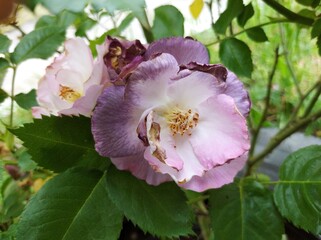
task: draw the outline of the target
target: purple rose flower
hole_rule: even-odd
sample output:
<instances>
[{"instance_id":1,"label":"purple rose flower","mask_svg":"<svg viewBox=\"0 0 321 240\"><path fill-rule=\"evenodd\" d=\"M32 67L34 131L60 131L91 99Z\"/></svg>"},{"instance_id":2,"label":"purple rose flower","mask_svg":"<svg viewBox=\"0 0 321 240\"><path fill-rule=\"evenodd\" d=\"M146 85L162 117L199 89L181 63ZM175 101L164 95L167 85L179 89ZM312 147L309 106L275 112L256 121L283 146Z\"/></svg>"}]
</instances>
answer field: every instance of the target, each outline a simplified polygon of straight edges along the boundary
<instances>
[{"instance_id":1,"label":"purple rose flower","mask_svg":"<svg viewBox=\"0 0 321 240\"><path fill-rule=\"evenodd\" d=\"M109 157L118 169L127 170L137 177L145 180L150 184L156 185L166 181L174 180L179 186L196 191L203 191L207 189L220 187L233 181L234 177L244 166L250 145L245 117L249 114L250 101L246 90L234 74L221 65L214 65L208 64L209 58L206 48L200 43L189 38L182 38L178 37L159 40L150 45L143 56L144 60L132 72L125 86L114 86L107 88L99 98L92 119L92 130L96 144L96 150L103 156Z\"/></svg>"}]
</instances>

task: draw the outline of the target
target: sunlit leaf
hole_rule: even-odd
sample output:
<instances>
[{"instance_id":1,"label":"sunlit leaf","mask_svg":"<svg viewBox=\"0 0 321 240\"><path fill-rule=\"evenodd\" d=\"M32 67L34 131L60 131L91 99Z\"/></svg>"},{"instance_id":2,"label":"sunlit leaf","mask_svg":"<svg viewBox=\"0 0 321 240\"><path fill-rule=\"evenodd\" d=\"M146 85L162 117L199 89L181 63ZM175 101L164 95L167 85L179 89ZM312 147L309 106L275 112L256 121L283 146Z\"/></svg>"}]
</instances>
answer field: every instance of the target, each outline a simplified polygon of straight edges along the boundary
<instances>
[{"instance_id":1,"label":"sunlit leaf","mask_svg":"<svg viewBox=\"0 0 321 240\"><path fill-rule=\"evenodd\" d=\"M268 41L268 39L263 29L259 27L254 27L256 28L251 28L246 31L247 36L253 40L254 41L259 42L263 42Z\"/></svg>"},{"instance_id":2,"label":"sunlit leaf","mask_svg":"<svg viewBox=\"0 0 321 240\"><path fill-rule=\"evenodd\" d=\"M69 10L73 12L82 12L89 1L87 0L53 0L41 0L41 2L51 13L56 14L64 10Z\"/></svg>"},{"instance_id":3,"label":"sunlit leaf","mask_svg":"<svg viewBox=\"0 0 321 240\"><path fill-rule=\"evenodd\" d=\"M55 51L59 45L63 42L65 38L65 34L64 30L59 27L53 26L45 27L36 29L22 38L18 45L16 47L12 55L12 61L17 64L27 59L32 58L40 58L45 59L51 56Z\"/></svg>"},{"instance_id":4,"label":"sunlit leaf","mask_svg":"<svg viewBox=\"0 0 321 240\"><path fill-rule=\"evenodd\" d=\"M132 12L134 16L138 19L145 28L148 28L149 25L148 20L146 17L145 11L146 3L145 5L145 0L129 0L131 1L125 0L112 0L108 1L104 0L93 0L92 3L93 7L97 10L101 9L105 9L109 12L112 13L116 10L128 10Z\"/></svg>"},{"instance_id":5,"label":"sunlit leaf","mask_svg":"<svg viewBox=\"0 0 321 240\"><path fill-rule=\"evenodd\" d=\"M109 195L111 199L118 208L123 211L125 216L142 229L151 233L152 234L160 236L173 237L183 235L187 235L192 233L191 212L186 203L186 198L183 192L173 183L165 183L158 186L154 186L148 185L145 181L137 179L129 173L124 171L119 171L112 167L107 173L107 186Z\"/></svg>"},{"instance_id":6,"label":"sunlit leaf","mask_svg":"<svg viewBox=\"0 0 321 240\"><path fill-rule=\"evenodd\" d=\"M180 11L176 8L174 6L168 5L164 5L166 6L162 6L155 9L155 16L153 25L152 30L153 35L155 39L158 39L166 37L175 36L183 36L184 34L184 18Z\"/></svg>"},{"instance_id":7,"label":"sunlit leaf","mask_svg":"<svg viewBox=\"0 0 321 240\"><path fill-rule=\"evenodd\" d=\"M191 13L194 18L197 19L200 14L202 10L204 5L204 1L202 0L194 0L190 6L189 7Z\"/></svg>"},{"instance_id":8,"label":"sunlit leaf","mask_svg":"<svg viewBox=\"0 0 321 240\"><path fill-rule=\"evenodd\" d=\"M230 24L234 18L235 18L240 14L241 14L244 8L243 1L241 0L229 0L228 2L227 9L220 15L219 19L215 22L214 27L215 31L220 34L225 34L227 28Z\"/></svg>"},{"instance_id":9,"label":"sunlit leaf","mask_svg":"<svg viewBox=\"0 0 321 240\"><path fill-rule=\"evenodd\" d=\"M266 189L261 183L248 179L246 179L239 182L227 185L219 189L211 190L210 193L210 206L209 210L215 239L234 240L280 240L283 233L283 224L282 219L273 203L273 196L270 190Z\"/></svg>"},{"instance_id":10,"label":"sunlit leaf","mask_svg":"<svg viewBox=\"0 0 321 240\"><path fill-rule=\"evenodd\" d=\"M105 169L109 163L107 158L101 158L95 150L93 138L91 132L91 123L89 118L81 117L55 117L43 117L43 119L35 119L33 123L27 124L21 128L11 130L16 136L24 142L23 144L28 150L34 161L38 163L38 165L57 172L63 171L69 168L77 166L83 166L89 168L94 168Z\"/></svg>"},{"instance_id":11,"label":"sunlit leaf","mask_svg":"<svg viewBox=\"0 0 321 240\"><path fill-rule=\"evenodd\" d=\"M219 54L223 64L238 75L241 76L251 77L251 74L253 70L253 65L251 56L251 52L248 46L243 42L235 38L230 38L223 40L220 44Z\"/></svg>"},{"instance_id":12,"label":"sunlit leaf","mask_svg":"<svg viewBox=\"0 0 321 240\"><path fill-rule=\"evenodd\" d=\"M314 145L299 150L289 155L280 167L279 176L280 182L276 185L274 193L274 198L277 206L281 214L299 228L302 228L317 235L321 234L321 166L320 162L321 158L321 146Z\"/></svg>"},{"instance_id":13,"label":"sunlit leaf","mask_svg":"<svg viewBox=\"0 0 321 240\"><path fill-rule=\"evenodd\" d=\"M105 175L97 171L88 171L75 169L63 173L48 181L30 201L22 215L21 220L18 225L17 239L20 240L30 239L35 240L53 240L62 239L67 240L96 239L117 240L121 229L122 215L120 212L109 199L107 191Z\"/></svg>"},{"instance_id":14,"label":"sunlit leaf","mask_svg":"<svg viewBox=\"0 0 321 240\"><path fill-rule=\"evenodd\" d=\"M253 3L249 3L249 4L245 6L241 14L237 17L237 21L240 26L243 27L244 27L247 22L254 14L254 10L252 4Z\"/></svg>"}]
</instances>

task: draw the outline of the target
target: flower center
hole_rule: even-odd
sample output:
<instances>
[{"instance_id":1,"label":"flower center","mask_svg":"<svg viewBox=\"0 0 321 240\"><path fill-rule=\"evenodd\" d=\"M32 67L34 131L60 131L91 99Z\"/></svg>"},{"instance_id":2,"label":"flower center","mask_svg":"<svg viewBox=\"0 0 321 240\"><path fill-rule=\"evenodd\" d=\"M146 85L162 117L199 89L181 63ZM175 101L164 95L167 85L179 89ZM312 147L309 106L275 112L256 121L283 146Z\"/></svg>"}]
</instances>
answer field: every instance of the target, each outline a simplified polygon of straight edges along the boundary
<instances>
[{"instance_id":1,"label":"flower center","mask_svg":"<svg viewBox=\"0 0 321 240\"><path fill-rule=\"evenodd\" d=\"M182 110L176 107L169 112L166 117L168 124L173 136L177 135L175 134L180 134L182 137L186 132L190 137L192 129L197 126L199 119L199 114L196 112L194 112L190 109L186 110Z\"/></svg>"},{"instance_id":2,"label":"flower center","mask_svg":"<svg viewBox=\"0 0 321 240\"><path fill-rule=\"evenodd\" d=\"M81 97L81 94L78 92L69 87L64 86L60 85L60 91L59 96L63 99L71 103L75 102L75 101Z\"/></svg>"}]
</instances>

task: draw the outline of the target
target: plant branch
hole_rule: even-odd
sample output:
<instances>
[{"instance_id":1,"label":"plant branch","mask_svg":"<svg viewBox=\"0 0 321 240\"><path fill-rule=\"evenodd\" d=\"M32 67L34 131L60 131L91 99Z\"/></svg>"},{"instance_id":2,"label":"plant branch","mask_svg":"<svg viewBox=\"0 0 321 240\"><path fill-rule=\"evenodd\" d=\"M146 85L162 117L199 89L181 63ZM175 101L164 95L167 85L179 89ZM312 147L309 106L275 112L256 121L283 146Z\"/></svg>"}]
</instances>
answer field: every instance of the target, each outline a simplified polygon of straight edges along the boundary
<instances>
[{"instance_id":1,"label":"plant branch","mask_svg":"<svg viewBox=\"0 0 321 240\"><path fill-rule=\"evenodd\" d=\"M294 120L292 119L295 119L300 109L303 104L303 103L306 99L315 89L320 88L321 88L321 76L318 81L303 95L298 104L295 108L293 112L291 117L290 118L288 125Z\"/></svg>"},{"instance_id":2,"label":"plant branch","mask_svg":"<svg viewBox=\"0 0 321 240\"><path fill-rule=\"evenodd\" d=\"M257 25L249 28L246 28L239 32L233 34L223 39L218 39L218 40L211 43L205 44L205 46L210 46L218 43L227 38L231 38L244 33L249 30L254 29L258 27L263 27L268 25L280 23L285 22L292 22L287 19L278 19L271 21L260 24Z\"/></svg>"},{"instance_id":3,"label":"plant branch","mask_svg":"<svg viewBox=\"0 0 321 240\"><path fill-rule=\"evenodd\" d=\"M27 35L26 34L19 26L15 24L11 24L11 26L12 26L18 30L22 35L23 36Z\"/></svg>"},{"instance_id":4,"label":"plant branch","mask_svg":"<svg viewBox=\"0 0 321 240\"><path fill-rule=\"evenodd\" d=\"M275 74L276 68L278 63L279 55L278 50L279 52L279 50L278 46L275 50L275 54L274 61L271 72L270 73L268 77L267 92L266 91L265 105L262 116L258 124L257 128L253 130L253 135L251 139L251 148L249 152L249 157L251 158L254 152L258 136L261 129L266 119L268 113L269 105L270 107L270 102L272 87L272 81Z\"/></svg>"},{"instance_id":5,"label":"plant branch","mask_svg":"<svg viewBox=\"0 0 321 240\"><path fill-rule=\"evenodd\" d=\"M279 131L269 142L265 148L257 155L249 159L249 167L246 175L250 175L255 167L257 165L269 154L280 144L288 137L303 127L307 125L321 117L321 109L313 114L306 117L293 122L291 125L287 126Z\"/></svg>"},{"instance_id":6,"label":"plant branch","mask_svg":"<svg viewBox=\"0 0 321 240\"><path fill-rule=\"evenodd\" d=\"M312 25L314 21L313 19L300 15L286 8L285 7L274 0L261 0L264 2L276 11L288 19L292 22L300 23L301 24L305 25L312 26Z\"/></svg>"},{"instance_id":7,"label":"plant branch","mask_svg":"<svg viewBox=\"0 0 321 240\"><path fill-rule=\"evenodd\" d=\"M318 83L317 85L316 92L313 97L309 103L309 104L306 109L303 115L303 118L308 116L310 114L318 99L321 94L321 76L320 78L317 83Z\"/></svg>"}]
</instances>

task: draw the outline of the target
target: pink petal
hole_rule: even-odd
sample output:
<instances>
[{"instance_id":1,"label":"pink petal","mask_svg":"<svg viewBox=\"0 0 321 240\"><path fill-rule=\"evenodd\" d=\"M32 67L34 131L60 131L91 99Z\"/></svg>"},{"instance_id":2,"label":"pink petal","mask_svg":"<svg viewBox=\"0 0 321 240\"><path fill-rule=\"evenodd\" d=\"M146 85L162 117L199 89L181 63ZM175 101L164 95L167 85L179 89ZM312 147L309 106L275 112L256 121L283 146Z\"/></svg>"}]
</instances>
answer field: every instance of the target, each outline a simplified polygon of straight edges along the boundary
<instances>
[{"instance_id":1,"label":"pink petal","mask_svg":"<svg viewBox=\"0 0 321 240\"><path fill-rule=\"evenodd\" d=\"M149 61L142 62L133 73L129 79L126 89L125 96L126 100L134 103L135 105L140 106L145 109L163 104L167 101L166 91L170 78L176 75L179 70L176 60L171 55L167 54L161 54L161 55Z\"/></svg>"},{"instance_id":2,"label":"pink petal","mask_svg":"<svg viewBox=\"0 0 321 240\"><path fill-rule=\"evenodd\" d=\"M247 117L249 113L251 107L251 103L248 92L247 91L244 87L243 83L239 80L235 74L229 71L228 72L228 73L226 81L226 90L221 92L223 93L232 97L234 97L233 98L238 109L242 114L245 117Z\"/></svg>"},{"instance_id":3,"label":"pink petal","mask_svg":"<svg viewBox=\"0 0 321 240\"><path fill-rule=\"evenodd\" d=\"M204 174L204 176L194 176L189 182L182 184L178 185L184 188L199 192L214 188L219 188L226 184L233 182L234 178L239 171L243 168L246 162L247 158L247 152L241 156L226 163L220 166L215 167Z\"/></svg>"},{"instance_id":4,"label":"pink petal","mask_svg":"<svg viewBox=\"0 0 321 240\"><path fill-rule=\"evenodd\" d=\"M246 121L244 117L239 113L235 105L233 98L226 95L222 94L215 97L211 97L200 105L198 109L199 117L199 122L192 134L190 141L193 147L195 154L207 171L218 165L221 165L230 160L238 157L244 154L244 152L248 151L250 147Z\"/></svg>"},{"instance_id":5,"label":"pink petal","mask_svg":"<svg viewBox=\"0 0 321 240\"><path fill-rule=\"evenodd\" d=\"M184 109L193 109L210 97L216 95L220 90L220 84L211 74L200 72L192 72L191 74L185 77L178 80L173 81L173 82L168 88L168 95L175 104L176 105Z\"/></svg>"},{"instance_id":6,"label":"pink petal","mask_svg":"<svg viewBox=\"0 0 321 240\"><path fill-rule=\"evenodd\" d=\"M158 185L164 182L170 181L172 180L170 176L169 175L155 172L152 168L145 160L143 156L143 153L137 153L139 154L118 158L111 158L111 160L116 167L120 170L127 170L131 172L134 176L140 179L144 180L149 184L154 185Z\"/></svg>"},{"instance_id":7,"label":"pink petal","mask_svg":"<svg viewBox=\"0 0 321 240\"><path fill-rule=\"evenodd\" d=\"M179 65L186 64L192 62L207 63L209 62L209 58L207 50L205 46L199 42L190 38L174 37L168 38L161 39L152 43L148 48L145 54L145 59L150 59L153 55L161 53L168 53L174 56Z\"/></svg>"}]
</instances>

